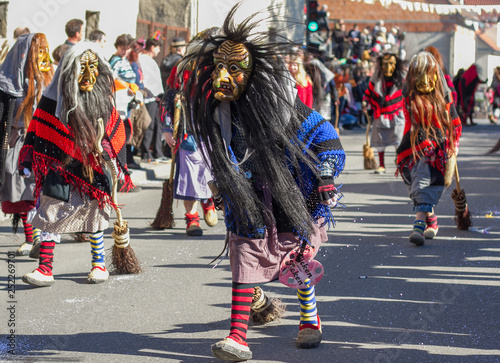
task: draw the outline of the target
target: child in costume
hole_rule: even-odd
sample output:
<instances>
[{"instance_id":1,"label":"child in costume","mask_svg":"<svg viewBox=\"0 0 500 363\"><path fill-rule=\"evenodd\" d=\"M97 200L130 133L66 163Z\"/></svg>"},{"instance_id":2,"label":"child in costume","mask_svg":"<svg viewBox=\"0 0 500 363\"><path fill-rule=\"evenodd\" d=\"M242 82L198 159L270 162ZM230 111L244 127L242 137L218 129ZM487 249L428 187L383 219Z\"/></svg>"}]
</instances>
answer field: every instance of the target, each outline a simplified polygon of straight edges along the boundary
<instances>
[{"instance_id":1,"label":"child in costume","mask_svg":"<svg viewBox=\"0 0 500 363\"><path fill-rule=\"evenodd\" d=\"M213 355L222 360L239 361L251 359L252 353L247 343L248 322L258 284L275 280L289 272L285 264L280 274L281 264L308 255L309 259L301 259L305 266L318 262L312 260L322 242L327 240L326 225L334 220L329 207L335 206L338 195L333 181L344 169L345 155L337 135L331 123L303 104L298 97L295 83L281 57L289 52L290 44L270 42L267 33L254 32L256 24L251 16L236 26L233 21L238 4L228 14L220 33L202 40L199 52L187 55L179 67L196 61L196 66L189 79L184 91L187 107L193 111L186 113L192 123L195 138L206 145L207 150L204 155L209 161L217 188L217 205L223 208L227 232L226 240L229 252L232 275L231 333L225 338L211 346ZM319 277L311 274L310 281L303 281L297 292L301 308L301 314L297 344L299 348L311 348L320 344L322 335L321 323L317 313L314 285Z\"/></svg>"},{"instance_id":2,"label":"child in costume","mask_svg":"<svg viewBox=\"0 0 500 363\"><path fill-rule=\"evenodd\" d=\"M161 113L162 125L164 138L175 156L174 198L183 200L185 210L186 232L187 236L200 236L204 233L200 225L200 218L197 208L200 201L204 214L204 219L208 226L212 227L217 224L218 219L211 192L207 184L212 178L210 169L207 165L199 146L193 137L184 112L180 112L179 125L174 125L174 116L176 107L181 107L180 94L181 85L189 78L190 70L186 70L177 79L177 64L172 70L167 80L165 93L162 100ZM177 134L174 135L174 128Z\"/></svg>"},{"instance_id":3,"label":"child in costume","mask_svg":"<svg viewBox=\"0 0 500 363\"><path fill-rule=\"evenodd\" d=\"M369 82L368 87L365 93L363 106L371 108L373 112L373 118L371 140L371 146L378 150L379 160L379 166L375 171L376 174L382 174L386 172L385 163L385 149L389 146L393 146L397 148L401 141L404 129L403 102L403 98L401 90L404 78L404 62L398 58L396 54L386 51L378 57L377 66Z\"/></svg>"},{"instance_id":4,"label":"child in costume","mask_svg":"<svg viewBox=\"0 0 500 363\"><path fill-rule=\"evenodd\" d=\"M50 55L46 36L41 33L21 35L7 56L0 69L0 86L2 109L6 114L9 107L9 99L13 101L13 109L9 120L5 119L11 126L10 130L5 128L1 138L8 141L9 147L4 160L5 164L2 168L5 172L1 179L2 187L0 193L0 198L2 202L2 211L7 214L14 214L13 221L15 231L20 219L23 223L25 242L17 249L16 254L20 256L29 254L33 246L33 241L38 238L41 231L34 229L28 221L28 214L35 209L35 203L33 192L35 184L33 178L22 178L17 169L19 153L24 141L26 131L33 115L33 112L41 98L42 92L50 82L54 72L50 60Z\"/></svg>"},{"instance_id":5,"label":"child in costume","mask_svg":"<svg viewBox=\"0 0 500 363\"><path fill-rule=\"evenodd\" d=\"M70 48L64 56L51 84L45 90L31 121L20 156L19 169L25 176L34 171L36 183L37 211L32 222L34 227L42 230L39 265L34 271L23 276L23 282L38 286L48 286L54 283L52 268L54 246L61 233L85 232L90 234L92 258L92 267L88 277L88 283L98 283L108 280L109 273L105 268L103 234L108 225L111 207L115 207L111 194L112 183L105 166L107 160L112 160L116 165L119 174L124 174L124 187L129 188L132 183L126 166L125 149L125 129L122 121L114 107L113 98L113 74L108 64L99 54L100 46L94 43L81 42ZM99 134L99 122L100 118L104 130L101 141ZM99 145L104 150L101 155Z\"/></svg>"},{"instance_id":6,"label":"child in costume","mask_svg":"<svg viewBox=\"0 0 500 363\"><path fill-rule=\"evenodd\" d=\"M403 88L405 125L403 140L397 150L397 167L409 191L409 195L413 202L416 216L412 232L409 237L410 242L420 246L424 244L426 238L431 239L435 237L438 231L437 217L434 210L440 198L444 188L451 183L455 164L454 162L461 133L461 122L452 101L451 94L442 71L434 57L429 52L420 52L412 58Z\"/></svg>"}]
</instances>

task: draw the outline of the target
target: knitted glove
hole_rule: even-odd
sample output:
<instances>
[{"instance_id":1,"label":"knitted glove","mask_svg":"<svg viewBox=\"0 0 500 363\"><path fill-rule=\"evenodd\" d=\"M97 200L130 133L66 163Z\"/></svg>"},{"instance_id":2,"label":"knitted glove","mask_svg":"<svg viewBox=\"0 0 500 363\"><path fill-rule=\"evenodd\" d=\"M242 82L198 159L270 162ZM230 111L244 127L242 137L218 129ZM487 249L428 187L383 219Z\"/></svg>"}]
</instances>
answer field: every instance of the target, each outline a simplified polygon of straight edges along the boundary
<instances>
[{"instance_id":1,"label":"knitted glove","mask_svg":"<svg viewBox=\"0 0 500 363\"><path fill-rule=\"evenodd\" d=\"M318 184L318 194L320 202L327 205L334 207L337 203L338 197L338 193L334 183L333 179L321 179Z\"/></svg>"}]
</instances>

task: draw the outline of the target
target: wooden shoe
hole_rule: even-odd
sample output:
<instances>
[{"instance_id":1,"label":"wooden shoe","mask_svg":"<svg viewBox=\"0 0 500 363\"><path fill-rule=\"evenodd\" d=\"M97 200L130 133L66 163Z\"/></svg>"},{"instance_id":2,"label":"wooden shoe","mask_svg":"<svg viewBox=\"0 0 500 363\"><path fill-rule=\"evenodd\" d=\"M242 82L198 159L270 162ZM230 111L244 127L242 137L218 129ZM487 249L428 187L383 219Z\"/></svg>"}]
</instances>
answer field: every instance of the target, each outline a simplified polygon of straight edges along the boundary
<instances>
[{"instance_id":1,"label":"wooden shoe","mask_svg":"<svg viewBox=\"0 0 500 363\"><path fill-rule=\"evenodd\" d=\"M38 286L42 287L49 286L53 285L55 282L54 278L52 274L48 275L42 273L37 269L33 271L33 272L25 274L22 279L22 281L26 283L34 286Z\"/></svg>"},{"instance_id":2,"label":"wooden shoe","mask_svg":"<svg viewBox=\"0 0 500 363\"><path fill-rule=\"evenodd\" d=\"M303 349L309 349L317 347L321 342L322 336L321 322L318 315L318 325L306 324L301 325L300 328L296 343L298 348Z\"/></svg>"},{"instance_id":3,"label":"wooden shoe","mask_svg":"<svg viewBox=\"0 0 500 363\"><path fill-rule=\"evenodd\" d=\"M215 209L208 209L204 215L204 219L206 223L209 227L211 227L215 226L218 222L218 217L216 212Z\"/></svg>"},{"instance_id":4,"label":"wooden shoe","mask_svg":"<svg viewBox=\"0 0 500 363\"><path fill-rule=\"evenodd\" d=\"M385 174L386 172L386 171L385 167L380 166L376 169L375 169L374 173L377 174Z\"/></svg>"},{"instance_id":5,"label":"wooden shoe","mask_svg":"<svg viewBox=\"0 0 500 363\"><path fill-rule=\"evenodd\" d=\"M89 284L96 284L104 282L109 278L109 273L106 269L105 267L95 266L94 266L89 274L87 279Z\"/></svg>"},{"instance_id":6,"label":"wooden shoe","mask_svg":"<svg viewBox=\"0 0 500 363\"><path fill-rule=\"evenodd\" d=\"M245 345L241 344L230 338L226 337L225 339L218 342L212 345L211 348L213 356L217 358L222 360L239 362L248 360L252 359L252 353L249 347Z\"/></svg>"},{"instance_id":7,"label":"wooden shoe","mask_svg":"<svg viewBox=\"0 0 500 363\"><path fill-rule=\"evenodd\" d=\"M16 256L28 256L33 246L33 243L29 243L25 242L16 250Z\"/></svg>"}]
</instances>

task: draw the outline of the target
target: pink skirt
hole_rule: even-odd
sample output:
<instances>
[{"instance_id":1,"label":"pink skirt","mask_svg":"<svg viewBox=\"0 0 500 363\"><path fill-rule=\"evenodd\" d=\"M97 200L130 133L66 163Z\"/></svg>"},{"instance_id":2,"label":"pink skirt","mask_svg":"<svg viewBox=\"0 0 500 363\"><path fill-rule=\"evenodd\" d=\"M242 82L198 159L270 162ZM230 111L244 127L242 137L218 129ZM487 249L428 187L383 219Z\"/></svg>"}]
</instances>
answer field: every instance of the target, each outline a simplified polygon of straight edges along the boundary
<instances>
[{"instance_id":1,"label":"pink skirt","mask_svg":"<svg viewBox=\"0 0 500 363\"><path fill-rule=\"evenodd\" d=\"M229 248L230 262L233 282L244 283L262 283L272 281L278 279L281 262L288 252L300 246L301 240L293 233L277 233L276 228L266 229L266 236L262 239L253 239L248 237L244 237L231 233L229 237ZM326 226L319 227L323 221L318 221L318 225L314 225L315 232L309 240L314 247L314 256L318 252L320 245L328 240Z\"/></svg>"}]
</instances>

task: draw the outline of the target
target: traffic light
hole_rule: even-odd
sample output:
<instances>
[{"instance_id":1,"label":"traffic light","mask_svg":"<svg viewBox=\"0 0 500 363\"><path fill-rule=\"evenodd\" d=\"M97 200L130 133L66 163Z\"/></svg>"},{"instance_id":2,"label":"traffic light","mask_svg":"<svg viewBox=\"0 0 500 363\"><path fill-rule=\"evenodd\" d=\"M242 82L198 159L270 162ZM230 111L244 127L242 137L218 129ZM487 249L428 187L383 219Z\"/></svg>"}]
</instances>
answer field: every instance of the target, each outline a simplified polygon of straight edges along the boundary
<instances>
[{"instance_id":1,"label":"traffic light","mask_svg":"<svg viewBox=\"0 0 500 363\"><path fill-rule=\"evenodd\" d=\"M318 20L318 1L314 0L307 0L307 30L310 32L314 32L318 31L319 27Z\"/></svg>"}]
</instances>

